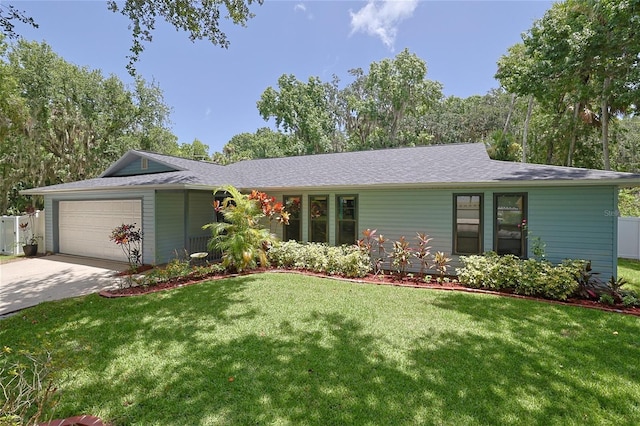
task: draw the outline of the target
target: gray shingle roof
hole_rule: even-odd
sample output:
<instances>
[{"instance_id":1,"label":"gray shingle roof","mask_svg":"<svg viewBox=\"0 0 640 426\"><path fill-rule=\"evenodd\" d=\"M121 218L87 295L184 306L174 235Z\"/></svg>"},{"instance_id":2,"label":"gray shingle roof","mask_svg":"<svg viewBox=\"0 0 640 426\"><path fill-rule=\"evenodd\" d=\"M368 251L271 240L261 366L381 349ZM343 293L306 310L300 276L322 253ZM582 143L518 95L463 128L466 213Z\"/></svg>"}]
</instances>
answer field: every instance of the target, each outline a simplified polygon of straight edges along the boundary
<instances>
[{"instance_id":1,"label":"gray shingle roof","mask_svg":"<svg viewBox=\"0 0 640 426\"><path fill-rule=\"evenodd\" d=\"M42 194L52 192L116 188L159 187L180 187L189 188L204 187L215 188L222 185L230 184L242 189L257 188L265 189L381 186L395 187L404 185L415 186L468 186L482 184L494 185L507 184L595 184L604 182L627 186L640 186L640 174L636 174L491 160L482 143L468 144L455 144L368 151L351 152L241 161L227 166L139 151L131 151L124 156L144 156L174 167L180 171L121 177L104 177L23 191L27 194Z\"/></svg>"}]
</instances>

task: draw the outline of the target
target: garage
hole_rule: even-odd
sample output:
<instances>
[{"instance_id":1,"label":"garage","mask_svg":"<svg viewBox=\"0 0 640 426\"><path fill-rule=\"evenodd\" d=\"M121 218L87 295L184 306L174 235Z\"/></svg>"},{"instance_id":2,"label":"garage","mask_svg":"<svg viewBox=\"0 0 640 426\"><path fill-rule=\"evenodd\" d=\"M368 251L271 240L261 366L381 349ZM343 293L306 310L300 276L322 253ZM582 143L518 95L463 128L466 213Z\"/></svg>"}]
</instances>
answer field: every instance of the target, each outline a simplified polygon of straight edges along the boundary
<instances>
[{"instance_id":1,"label":"garage","mask_svg":"<svg viewBox=\"0 0 640 426\"><path fill-rule=\"evenodd\" d=\"M105 259L123 261L127 260L120 247L108 239L114 228L123 224L136 224L138 228L142 227L142 215L141 200L118 200L64 201L60 201L58 211L58 248L60 253Z\"/></svg>"}]
</instances>

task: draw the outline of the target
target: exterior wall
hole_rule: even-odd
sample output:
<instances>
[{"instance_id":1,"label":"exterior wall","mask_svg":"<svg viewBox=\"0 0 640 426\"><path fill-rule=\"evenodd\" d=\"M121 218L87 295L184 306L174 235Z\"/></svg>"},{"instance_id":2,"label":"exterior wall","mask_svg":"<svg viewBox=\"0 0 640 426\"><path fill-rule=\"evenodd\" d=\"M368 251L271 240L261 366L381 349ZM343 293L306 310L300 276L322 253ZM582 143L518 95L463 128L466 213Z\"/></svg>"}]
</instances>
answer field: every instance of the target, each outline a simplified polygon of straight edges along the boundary
<instances>
[{"instance_id":1,"label":"exterior wall","mask_svg":"<svg viewBox=\"0 0 640 426\"><path fill-rule=\"evenodd\" d=\"M358 194L358 233L360 237L365 229L375 229L389 240L385 245L389 251L393 242L403 236L414 246L417 232L425 233L433 238L430 244L432 253L441 250L454 260L450 263L454 269L460 265L459 256L451 255L453 243L453 194L483 194L483 251L494 250L494 194L509 193L527 193L527 218L530 238L539 237L546 243L546 258L556 264L567 258L577 258L591 260L594 271L606 279L617 272L617 187L507 187L498 189L488 188L377 190L368 190L332 192L328 191L268 193L282 202L284 195L302 195L302 241L308 241L309 218L308 195L329 195L329 227L330 245L335 243L335 195ZM282 226L277 226L277 236L282 237ZM527 253L532 256L530 242ZM412 269L417 270L417 262Z\"/></svg>"},{"instance_id":2,"label":"exterior wall","mask_svg":"<svg viewBox=\"0 0 640 426\"><path fill-rule=\"evenodd\" d=\"M179 190L177 191L156 191L156 201L155 205L156 217L156 263L161 264L166 263L176 257L176 252L181 255L186 249L186 225L185 214L187 207L187 202L186 191Z\"/></svg>"},{"instance_id":3,"label":"exterior wall","mask_svg":"<svg viewBox=\"0 0 640 426\"><path fill-rule=\"evenodd\" d=\"M122 199L138 199L142 201L142 224L139 224L143 233L143 263L154 263L156 254L155 248L156 244L155 239L156 235L155 216L155 195L153 190L146 191L139 190L137 191L102 191L91 193L82 192L82 193L57 194L45 195L44 200L46 214L45 217L45 246L47 252L55 253L59 251L58 225L59 209L59 201L109 200Z\"/></svg>"},{"instance_id":4,"label":"exterior wall","mask_svg":"<svg viewBox=\"0 0 640 426\"><path fill-rule=\"evenodd\" d=\"M215 221L216 215L212 205L214 198L212 191L189 191L187 194L187 221L186 226L187 246L187 250L191 253L208 251L207 248L208 241L211 235L211 230L202 230L202 226Z\"/></svg>"},{"instance_id":5,"label":"exterior wall","mask_svg":"<svg viewBox=\"0 0 640 426\"><path fill-rule=\"evenodd\" d=\"M212 205L214 199L212 191L190 191L187 193L188 199L188 213L187 236L195 236L210 235L210 230L202 230L202 226L215 221L215 212Z\"/></svg>"},{"instance_id":6,"label":"exterior wall","mask_svg":"<svg viewBox=\"0 0 640 426\"><path fill-rule=\"evenodd\" d=\"M591 260L594 271L600 273L600 278L606 281L610 277L617 274L617 187L571 187L569 188L536 188L529 190L529 223L530 237L540 237L546 244L547 258L554 263L566 258L577 258ZM529 244L529 253L531 256L531 244Z\"/></svg>"},{"instance_id":7,"label":"exterior wall","mask_svg":"<svg viewBox=\"0 0 640 426\"><path fill-rule=\"evenodd\" d=\"M176 170L165 165L149 160L147 164L149 166L144 171L141 167L141 159L137 158L122 168L111 175L112 176L128 176L137 175L158 173L163 172L173 171Z\"/></svg>"}]
</instances>

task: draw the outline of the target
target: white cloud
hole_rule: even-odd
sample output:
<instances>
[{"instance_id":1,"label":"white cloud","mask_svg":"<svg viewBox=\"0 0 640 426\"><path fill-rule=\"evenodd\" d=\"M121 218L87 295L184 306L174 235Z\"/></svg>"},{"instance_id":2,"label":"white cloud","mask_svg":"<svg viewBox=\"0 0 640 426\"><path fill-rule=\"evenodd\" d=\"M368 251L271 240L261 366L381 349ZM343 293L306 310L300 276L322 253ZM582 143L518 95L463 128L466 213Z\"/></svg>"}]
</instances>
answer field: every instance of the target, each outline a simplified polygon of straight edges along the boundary
<instances>
[{"instance_id":1,"label":"white cloud","mask_svg":"<svg viewBox=\"0 0 640 426\"><path fill-rule=\"evenodd\" d=\"M385 0L379 1L373 0L369 0L366 5L355 13L350 10L351 20L351 34L358 32L362 32L375 37L379 37L384 44L390 49L393 50L399 23L404 20L412 16L414 11L418 4L418 0Z\"/></svg>"},{"instance_id":2,"label":"white cloud","mask_svg":"<svg viewBox=\"0 0 640 426\"><path fill-rule=\"evenodd\" d=\"M310 20L314 19L313 18L313 14L309 12L307 14L307 8L305 4L303 3L297 3L294 7L294 11L296 12L300 11L301 12Z\"/></svg>"}]
</instances>

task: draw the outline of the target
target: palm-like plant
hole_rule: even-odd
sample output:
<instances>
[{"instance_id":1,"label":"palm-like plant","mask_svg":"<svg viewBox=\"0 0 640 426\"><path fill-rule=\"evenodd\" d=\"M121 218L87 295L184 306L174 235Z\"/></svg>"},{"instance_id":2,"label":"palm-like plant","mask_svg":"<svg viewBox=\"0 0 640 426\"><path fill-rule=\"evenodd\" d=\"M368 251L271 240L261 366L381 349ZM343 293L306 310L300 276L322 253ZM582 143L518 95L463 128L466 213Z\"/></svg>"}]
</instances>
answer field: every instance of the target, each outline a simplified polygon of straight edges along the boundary
<instances>
[{"instance_id":1,"label":"palm-like plant","mask_svg":"<svg viewBox=\"0 0 640 426\"><path fill-rule=\"evenodd\" d=\"M220 203L214 203L214 208L223 214L224 222L216 222L205 225L202 229L211 229L212 237L209 241L208 248L212 251L219 250L222 254L222 261L225 268L239 272L257 267L258 261L263 267L268 264L266 253L267 248L272 244L276 237L260 224L260 219L265 216L258 200L253 199L237 190L235 187L228 185L215 190L214 195L222 191L229 195Z\"/></svg>"}]
</instances>

